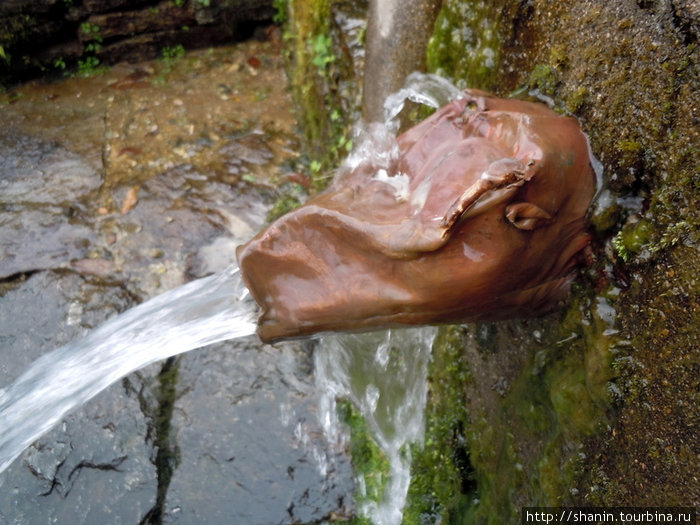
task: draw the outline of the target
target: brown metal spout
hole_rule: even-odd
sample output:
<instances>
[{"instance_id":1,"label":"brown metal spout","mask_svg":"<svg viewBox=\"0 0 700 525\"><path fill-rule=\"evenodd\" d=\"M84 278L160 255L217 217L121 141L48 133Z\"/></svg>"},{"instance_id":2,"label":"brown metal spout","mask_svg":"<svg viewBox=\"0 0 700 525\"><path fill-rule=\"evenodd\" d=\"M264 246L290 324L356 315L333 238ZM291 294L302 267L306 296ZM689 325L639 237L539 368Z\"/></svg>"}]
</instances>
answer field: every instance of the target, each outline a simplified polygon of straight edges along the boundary
<instances>
[{"instance_id":1,"label":"brown metal spout","mask_svg":"<svg viewBox=\"0 0 700 525\"><path fill-rule=\"evenodd\" d=\"M584 219L595 190L595 178L590 162L587 141L575 119L561 116L541 104L498 98L470 89L463 98L445 106L398 138L399 157L389 168L362 164L298 209L276 221L237 251L238 259L245 282L262 310L258 333L264 341L304 336L318 332L360 330L393 326L490 320L537 315L549 310L568 293L578 255L589 242Z\"/></svg>"}]
</instances>

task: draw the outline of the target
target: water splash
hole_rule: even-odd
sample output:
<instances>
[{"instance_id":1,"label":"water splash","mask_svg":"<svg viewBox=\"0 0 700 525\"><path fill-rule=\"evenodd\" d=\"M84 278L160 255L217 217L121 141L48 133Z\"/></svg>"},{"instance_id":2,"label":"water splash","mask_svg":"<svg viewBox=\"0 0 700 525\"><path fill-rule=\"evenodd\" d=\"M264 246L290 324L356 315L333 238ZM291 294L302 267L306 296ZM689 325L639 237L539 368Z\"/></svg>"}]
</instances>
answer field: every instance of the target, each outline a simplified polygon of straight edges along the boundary
<instances>
[{"instance_id":1,"label":"water splash","mask_svg":"<svg viewBox=\"0 0 700 525\"><path fill-rule=\"evenodd\" d=\"M409 177L397 170L400 151L396 135L400 127L399 115L405 106L407 100L436 109L464 96L462 91L446 79L433 74L414 72L408 76L403 88L386 98L384 105L385 122L359 123L354 127L353 136L354 148L338 169L335 181L342 181L345 176L356 170L372 171L374 179L385 183L393 187L397 200L401 201L409 199ZM427 194L427 185L416 192L414 208L420 208L421 193Z\"/></svg>"},{"instance_id":2,"label":"water splash","mask_svg":"<svg viewBox=\"0 0 700 525\"><path fill-rule=\"evenodd\" d=\"M397 128L398 124L395 120L408 100L431 107L436 109L445 105L454 100L462 98L465 94L448 80L437 75L414 72L407 77L403 88L387 97L384 104L385 123L393 128Z\"/></svg>"},{"instance_id":3,"label":"water splash","mask_svg":"<svg viewBox=\"0 0 700 525\"><path fill-rule=\"evenodd\" d=\"M37 360L18 378L6 388L0 391L0 472L7 468L22 451L70 411L86 402L113 383L133 371L165 358L220 341L255 334L257 309L244 286L236 265L220 273L191 282L158 296L115 317L80 339L46 354Z\"/></svg>"},{"instance_id":4,"label":"water splash","mask_svg":"<svg viewBox=\"0 0 700 525\"><path fill-rule=\"evenodd\" d=\"M324 431L329 441L344 445L347 439L337 416L336 399L341 398L349 399L359 410L366 421L377 444L384 453L390 464L389 480L380 502L366 501L360 505L360 512L377 525L400 525L410 481L410 444L421 445L424 433L424 411L427 394L427 367L437 329L433 326L359 334L329 335L321 340L315 354L315 379L321 394L319 412ZM359 479L360 488L363 480Z\"/></svg>"}]
</instances>

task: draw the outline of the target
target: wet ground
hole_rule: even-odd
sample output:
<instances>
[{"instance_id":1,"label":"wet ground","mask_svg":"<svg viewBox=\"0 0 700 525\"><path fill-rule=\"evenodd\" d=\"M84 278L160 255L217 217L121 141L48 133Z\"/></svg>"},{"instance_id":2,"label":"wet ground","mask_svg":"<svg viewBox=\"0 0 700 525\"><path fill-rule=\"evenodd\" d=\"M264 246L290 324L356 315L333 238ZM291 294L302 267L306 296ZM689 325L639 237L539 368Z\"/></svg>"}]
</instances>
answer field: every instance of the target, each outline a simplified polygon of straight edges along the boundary
<instances>
[{"instance_id":1,"label":"wet ground","mask_svg":"<svg viewBox=\"0 0 700 525\"><path fill-rule=\"evenodd\" d=\"M298 148L280 53L274 42L250 42L234 47L183 53L173 49L168 58L135 65L121 65L92 75L27 85L0 96L0 380L0 387L8 384L36 357L81 335L104 320L156 294L225 267L232 260L234 246L258 230L294 164ZM352 507L352 474L345 454L325 441L316 418L317 401L308 342L266 347L250 341L220 344L148 367L115 384L36 442L0 476L0 523L307 523L346 513Z\"/></svg>"}]
</instances>

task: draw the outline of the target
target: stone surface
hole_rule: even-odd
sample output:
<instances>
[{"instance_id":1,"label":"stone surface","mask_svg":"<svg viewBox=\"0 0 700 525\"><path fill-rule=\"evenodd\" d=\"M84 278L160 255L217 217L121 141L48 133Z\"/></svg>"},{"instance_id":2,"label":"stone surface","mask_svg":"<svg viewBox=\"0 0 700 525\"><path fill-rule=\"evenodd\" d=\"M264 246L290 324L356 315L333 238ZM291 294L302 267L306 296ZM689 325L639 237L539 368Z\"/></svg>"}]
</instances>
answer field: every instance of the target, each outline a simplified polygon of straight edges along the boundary
<instances>
[{"instance_id":1,"label":"stone surface","mask_svg":"<svg viewBox=\"0 0 700 525\"><path fill-rule=\"evenodd\" d=\"M325 442L320 424L315 415L315 393L309 344L296 343L272 348L249 341L224 343L193 354L182 356L171 432L178 447L178 466L170 480L164 522L173 524L238 522L253 525L265 525L275 523L307 523L343 509L350 504L348 481L353 477L347 456Z\"/></svg>"},{"instance_id":2,"label":"stone surface","mask_svg":"<svg viewBox=\"0 0 700 525\"><path fill-rule=\"evenodd\" d=\"M0 170L3 174L0 180L0 226L4 232L0 241L0 278L5 278L21 272L28 272L39 269L67 267L71 260L85 258L95 235L94 230L85 220L86 200L95 193L101 182L101 176L78 156L47 142L25 135L18 131L10 130L0 135L0 147L4 154L0 159Z\"/></svg>"}]
</instances>

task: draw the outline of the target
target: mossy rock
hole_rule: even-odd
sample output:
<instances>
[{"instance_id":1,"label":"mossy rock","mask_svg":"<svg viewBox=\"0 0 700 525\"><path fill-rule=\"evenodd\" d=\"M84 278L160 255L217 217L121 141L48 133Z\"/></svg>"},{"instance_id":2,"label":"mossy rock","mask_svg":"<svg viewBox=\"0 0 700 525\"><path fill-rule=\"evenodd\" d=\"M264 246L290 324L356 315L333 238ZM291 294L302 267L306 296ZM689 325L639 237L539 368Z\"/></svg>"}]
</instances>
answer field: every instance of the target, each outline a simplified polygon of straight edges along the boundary
<instances>
[{"instance_id":1,"label":"mossy rock","mask_svg":"<svg viewBox=\"0 0 700 525\"><path fill-rule=\"evenodd\" d=\"M426 448L416 463L415 484L408 514L442 513L444 523L516 523L519 510L525 505L699 505L700 485L692 471L697 463L697 448L689 444L698 431L698 359L699 355L697 286L700 168L698 115L700 92L697 70L697 37L688 11L660 2L516 2L500 0L493 2L446 0L429 51L429 67L462 85L491 90L500 95L532 95L551 102L559 112L578 117L602 166L607 204L593 207L596 263L581 275L573 297L561 311L543 319L446 329L453 335L436 346L429 414L443 414L430 418ZM454 457L468 456L472 482L465 491ZM436 470L443 473L429 497L424 495ZM460 446L443 436L463 435ZM488 48L494 61L485 64L483 50ZM450 431L433 421L453 421ZM440 395L445 388L461 394Z\"/></svg>"}]
</instances>

